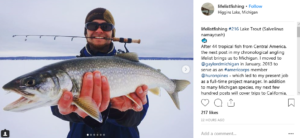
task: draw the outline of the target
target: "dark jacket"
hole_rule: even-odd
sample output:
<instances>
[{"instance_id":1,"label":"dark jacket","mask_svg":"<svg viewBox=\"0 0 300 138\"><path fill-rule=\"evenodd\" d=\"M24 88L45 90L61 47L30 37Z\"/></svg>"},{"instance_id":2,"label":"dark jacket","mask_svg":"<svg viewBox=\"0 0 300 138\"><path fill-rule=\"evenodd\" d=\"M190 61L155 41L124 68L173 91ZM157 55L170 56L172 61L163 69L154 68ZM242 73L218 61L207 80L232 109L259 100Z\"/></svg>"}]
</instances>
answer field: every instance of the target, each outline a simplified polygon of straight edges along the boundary
<instances>
[{"instance_id":1,"label":"dark jacket","mask_svg":"<svg viewBox=\"0 0 300 138\"><path fill-rule=\"evenodd\" d=\"M124 112L119 111L119 110L108 107L105 111L101 113L104 119L103 123L99 123L90 117L82 118L75 113L67 114L69 115L64 115L60 114L57 106L51 106L52 114L62 119L70 122L70 130L67 137L70 138L82 138L86 137L91 138L98 137L105 138L103 137L112 138L139 138L139 132L137 127L146 115L149 106L148 95L147 97L147 104L143 105L143 110L140 112L136 112L132 110L128 110ZM110 48L111 50L107 53L94 53L90 50L88 45L80 51L80 57L97 56L112 56L116 54L116 51L112 42Z\"/></svg>"}]
</instances>

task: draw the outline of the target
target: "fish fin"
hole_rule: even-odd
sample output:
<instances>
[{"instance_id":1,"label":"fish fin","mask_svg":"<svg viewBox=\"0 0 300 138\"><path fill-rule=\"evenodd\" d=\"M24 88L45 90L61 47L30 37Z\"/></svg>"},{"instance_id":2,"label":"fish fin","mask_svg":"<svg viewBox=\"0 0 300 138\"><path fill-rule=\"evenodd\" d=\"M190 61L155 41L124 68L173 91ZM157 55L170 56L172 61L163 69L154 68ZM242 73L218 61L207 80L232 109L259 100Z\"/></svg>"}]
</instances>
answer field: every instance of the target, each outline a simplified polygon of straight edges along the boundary
<instances>
[{"instance_id":1,"label":"fish fin","mask_svg":"<svg viewBox=\"0 0 300 138\"><path fill-rule=\"evenodd\" d=\"M176 85L175 92L178 92L183 90L191 83L189 81L185 80L179 80L171 79L174 83Z\"/></svg>"},{"instance_id":2,"label":"fish fin","mask_svg":"<svg viewBox=\"0 0 300 138\"><path fill-rule=\"evenodd\" d=\"M139 62L139 59L137 54L132 52L128 53L124 53L115 55L115 56L125 59L136 62Z\"/></svg>"},{"instance_id":3,"label":"fish fin","mask_svg":"<svg viewBox=\"0 0 300 138\"><path fill-rule=\"evenodd\" d=\"M179 110L180 110L180 105L178 96L178 92L184 90L190 83L189 81L185 80L173 80L175 79L172 80L176 86L175 91L173 92L168 92L174 103Z\"/></svg>"},{"instance_id":4,"label":"fish fin","mask_svg":"<svg viewBox=\"0 0 300 138\"><path fill-rule=\"evenodd\" d=\"M160 88L158 87L150 89L149 90L149 91L158 96L160 96Z\"/></svg>"},{"instance_id":5,"label":"fish fin","mask_svg":"<svg viewBox=\"0 0 300 138\"><path fill-rule=\"evenodd\" d=\"M178 96L178 92L175 92L171 94L169 92L169 94L177 108L180 110L180 105Z\"/></svg>"},{"instance_id":6,"label":"fish fin","mask_svg":"<svg viewBox=\"0 0 300 138\"><path fill-rule=\"evenodd\" d=\"M125 96L135 103L137 106L141 106L128 94L126 95Z\"/></svg>"},{"instance_id":7,"label":"fish fin","mask_svg":"<svg viewBox=\"0 0 300 138\"><path fill-rule=\"evenodd\" d=\"M91 117L101 123L103 122L103 119L101 114L96 104L92 98L88 97L82 97L78 98L74 97L73 99L73 103L79 108Z\"/></svg>"},{"instance_id":8,"label":"fish fin","mask_svg":"<svg viewBox=\"0 0 300 138\"><path fill-rule=\"evenodd\" d=\"M71 79L72 83L72 87L71 91L74 97L78 98L80 95L80 91L78 91L78 87L75 79Z\"/></svg>"}]
</instances>

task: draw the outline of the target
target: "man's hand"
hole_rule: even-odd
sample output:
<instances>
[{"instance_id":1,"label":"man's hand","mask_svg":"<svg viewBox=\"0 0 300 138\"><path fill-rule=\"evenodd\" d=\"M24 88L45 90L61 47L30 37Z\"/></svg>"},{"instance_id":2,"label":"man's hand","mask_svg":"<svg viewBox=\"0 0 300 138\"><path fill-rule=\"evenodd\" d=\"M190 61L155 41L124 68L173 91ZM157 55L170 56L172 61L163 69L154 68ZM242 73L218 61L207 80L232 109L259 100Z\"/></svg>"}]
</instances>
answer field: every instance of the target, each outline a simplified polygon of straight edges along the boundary
<instances>
[{"instance_id":1,"label":"man's hand","mask_svg":"<svg viewBox=\"0 0 300 138\"><path fill-rule=\"evenodd\" d=\"M109 84L106 77L100 75L102 74L98 71L94 71L93 73L89 72L85 73L84 78L83 76L82 86L80 94L80 97L92 97L100 111L101 112L107 109L110 99L110 93ZM76 113L83 118L84 118L88 115L74 105L71 105L73 98L72 93L66 90L65 90L63 94L58 103L58 107L59 111L62 115L66 115L71 113L74 112Z\"/></svg>"},{"instance_id":2,"label":"man's hand","mask_svg":"<svg viewBox=\"0 0 300 138\"><path fill-rule=\"evenodd\" d=\"M108 81L106 77L100 75L102 74L98 71L94 71L93 73L89 72L85 73L84 77L83 78L81 90L80 95L80 97L92 97L96 104L99 109L100 113L107 109L108 106L110 101L110 90ZM130 93L130 96L139 104L137 105L128 98L126 96L122 96L114 98L111 99L111 102L112 106L110 107L117 109L121 111L125 111L131 109L136 110L134 111L139 111L143 110L143 105L147 103L146 94L147 96L148 87L145 85L138 87L134 93ZM59 111L62 115L66 115L71 113L74 112L76 113L83 118L84 118L88 115L74 105L71 105L73 100L73 96L71 92L66 90L65 89L63 94L58 102L58 107Z\"/></svg>"},{"instance_id":3,"label":"man's hand","mask_svg":"<svg viewBox=\"0 0 300 138\"><path fill-rule=\"evenodd\" d=\"M143 109L143 104L144 106L147 102L147 100L146 96L148 91L148 87L146 85L142 85L144 86L137 87L136 91L132 93L129 94L132 99L134 99L138 104L138 105L125 96L116 97L111 99L111 108L114 108L124 112L125 111L130 110L128 109L133 109L135 111L142 111Z\"/></svg>"}]
</instances>

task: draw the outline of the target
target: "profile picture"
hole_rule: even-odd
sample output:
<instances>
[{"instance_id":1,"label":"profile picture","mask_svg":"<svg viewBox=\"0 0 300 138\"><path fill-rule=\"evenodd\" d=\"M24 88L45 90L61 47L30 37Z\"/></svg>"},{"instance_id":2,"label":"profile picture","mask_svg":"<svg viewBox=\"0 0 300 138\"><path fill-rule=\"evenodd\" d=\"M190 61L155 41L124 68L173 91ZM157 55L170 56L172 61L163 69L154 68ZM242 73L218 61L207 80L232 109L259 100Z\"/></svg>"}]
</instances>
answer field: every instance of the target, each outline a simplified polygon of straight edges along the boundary
<instances>
[{"instance_id":1,"label":"profile picture","mask_svg":"<svg viewBox=\"0 0 300 138\"><path fill-rule=\"evenodd\" d=\"M211 15L212 13L213 15L214 10L214 6L210 3L204 3L201 8L202 13L207 16Z\"/></svg>"}]
</instances>

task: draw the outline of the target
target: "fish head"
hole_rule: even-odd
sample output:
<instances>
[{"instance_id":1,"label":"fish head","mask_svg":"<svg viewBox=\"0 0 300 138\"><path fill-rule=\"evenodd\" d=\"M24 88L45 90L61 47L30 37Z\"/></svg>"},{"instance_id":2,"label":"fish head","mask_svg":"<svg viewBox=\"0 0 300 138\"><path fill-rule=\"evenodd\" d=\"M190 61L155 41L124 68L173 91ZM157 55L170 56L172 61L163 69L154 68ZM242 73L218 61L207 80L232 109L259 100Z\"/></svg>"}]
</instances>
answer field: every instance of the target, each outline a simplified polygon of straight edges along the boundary
<instances>
[{"instance_id":1,"label":"fish head","mask_svg":"<svg viewBox=\"0 0 300 138\"><path fill-rule=\"evenodd\" d=\"M55 98L57 101L61 95L61 90L59 82L59 78L57 74L53 73L53 71L49 71L45 70L47 71L35 71L21 76L14 79L3 86L3 89L10 92L14 92L21 95L21 98L10 104L5 107L4 110L9 111L23 111L34 108L38 107L43 106L46 104L52 104Z\"/></svg>"}]
</instances>

